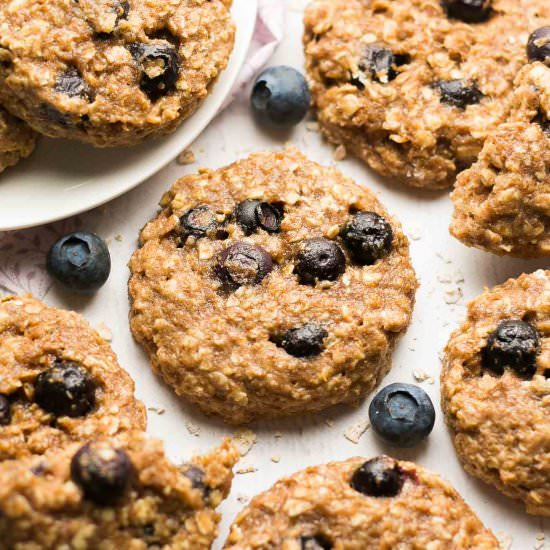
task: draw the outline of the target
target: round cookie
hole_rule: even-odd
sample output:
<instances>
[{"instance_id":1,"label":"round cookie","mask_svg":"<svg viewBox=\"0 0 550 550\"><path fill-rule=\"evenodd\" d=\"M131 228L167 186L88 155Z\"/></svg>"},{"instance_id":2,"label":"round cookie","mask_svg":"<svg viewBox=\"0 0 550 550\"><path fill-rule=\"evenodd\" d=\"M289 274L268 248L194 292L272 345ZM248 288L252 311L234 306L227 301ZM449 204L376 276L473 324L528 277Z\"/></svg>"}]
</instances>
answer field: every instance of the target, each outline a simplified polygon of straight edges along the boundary
<instances>
[{"instance_id":1,"label":"round cookie","mask_svg":"<svg viewBox=\"0 0 550 550\"><path fill-rule=\"evenodd\" d=\"M165 457L161 441L147 439L142 433L122 440L98 440L85 444L72 444L61 452L0 463L0 536L6 548L77 548L81 550L144 549L148 548L208 550L216 536L220 515L214 510L226 496L231 486L232 468L237 459L238 452L227 442L211 454L193 459L191 463L178 468Z\"/></svg>"},{"instance_id":2,"label":"round cookie","mask_svg":"<svg viewBox=\"0 0 550 550\"><path fill-rule=\"evenodd\" d=\"M475 514L450 485L439 477L410 462L398 461L386 456L380 456L366 461L359 457L306 469L280 481L267 491L254 498L235 520L224 548L228 550L250 550L271 548L285 550L333 550L377 548L381 550L402 548L411 549L497 550L499 546L493 534L483 526Z\"/></svg>"},{"instance_id":3,"label":"round cookie","mask_svg":"<svg viewBox=\"0 0 550 550\"><path fill-rule=\"evenodd\" d=\"M49 307L28 296L0 299L0 461L45 453L49 449L60 448L72 442L98 436L112 436L133 429L145 429L146 418L144 406L134 398L134 383L126 372L121 369L111 348L79 314Z\"/></svg>"},{"instance_id":4,"label":"round cookie","mask_svg":"<svg viewBox=\"0 0 550 550\"><path fill-rule=\"evenodd\" d=\"M133 0L52 0L47 2L3 2L0 7L0 99L13 114L25 120L36 130L51 137L73 138L99 146L133 145L149 136L169 133L195 111L220 72L225 68L234 43L234 27L229 12L231 0L150 0L144 3Z\"/></svg>"},{"instance_id":5,"label":"round cookie","mask_svg":"<svg viewBox=\"0 0 550 550\"><path fill-rule=\"evenodd\" d=\"M0 174L7 168L15 165L23 158L28 157L34 149L36 138L36 134L22 121L12 116L0 106Z\"/></svg>"},{"instance_id":6,"label":"round cookie","mask_svg":"<svg viewBox=\"0 0 550 550\"><path fill-rule=\"evenodd\" d=\"M487 139L476 163L459 175L452 196L454 211L450 228L451 233L465 244L498 254L529 258L550 256L550 69L541 63L537 62L526 66L518 73L509 121L498 126Z\"/></svg>"},{"instance_id":7,"label":"round cookie","mask_svg":"<svg viewBox=\"0 0 550 550\"><path fill-rule=\"evenodd\" d=\"M496 0L485 2L468 2L462 0L313 0L305 12L305 55L315 108L324 134L332 142L345 145L348 150L364 160L376 171L406 185L433 189L449 187L454 183L456 173L472 164L481 149L485 138L508 115L510 94L514 77L527 59L525 49L529 33L550 21L550 7L540 0ZM458 17L468 20L468 14L457 12L456 6L475 10L479 6L477 23L463 22Z\"/></svg>"},{"instance_id":8,"label":"round cookie","mask_svg":"<svg viewBox=\"0 0 550 550\"><path fill-rule=\"evenodd\" d=\"M398 222L388 214L372 193L352 182L336 170L311 162L294 148L279 152L260 153L216 171L203 170L178 180L161 201L162 211L141 231L141 244L130 261L131 330L149 355L154 368L177 393L198 404L207 413L219 414L229 423L243 423L258 417L272 417L320 410L340 402L355 402L374 387L389 368L393 346L410 321L417 284L409 256L408 243Z\"/></svg>"},{"instance_id":9,"label":"round cookie","mask_svg":"<svg viewBox=\"0 0 550 550\"><path fill-rule=\"evenodd\" d=\"M441 379L442 405L457 453L469 473L494 486L506 495L524 501L528 513L550 516L550 271L539 270L532 274L525 274L486 291L469 304L467 319L451 337L446 349Z\"/></svg>"}]
</instances>

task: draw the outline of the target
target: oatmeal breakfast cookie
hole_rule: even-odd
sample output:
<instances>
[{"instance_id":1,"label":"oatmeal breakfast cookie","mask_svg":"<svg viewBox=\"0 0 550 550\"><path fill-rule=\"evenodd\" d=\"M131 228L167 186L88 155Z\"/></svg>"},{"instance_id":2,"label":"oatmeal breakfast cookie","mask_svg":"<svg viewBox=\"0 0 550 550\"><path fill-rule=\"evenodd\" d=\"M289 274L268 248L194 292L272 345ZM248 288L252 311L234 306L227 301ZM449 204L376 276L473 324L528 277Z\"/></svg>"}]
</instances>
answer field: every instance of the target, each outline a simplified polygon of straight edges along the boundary
<instances>
[{"instance_id":1,"label":"oatmeal breakfast cookie","mask_svg":"<svg viewBox=\"0 0 550 550\"><path fill-rule=\"evenodd\" d=\"M0 463L0 547L12 550L72 549L85 550L143 550L150 548L169 550L208 550L217 534L217 525L220 518L215 509L227 495L231 486L232 470L239 454L227 441L218 449L208 455L195 458L179 468L166 459L161 441L148 439L141 433L115 440L102 438L85 443L73 443L61 452Z\"/></svg>"},{"instance_id":2,"label":"oatmeal breakfast cookie","mask_svg":"<svg viewBox=\"0 0 550 550\"><path fill-rule=\"evenodd\" d=\"M324 134L334 143L342 144L378 172L404 184L426 188L444 188L452 185L457 172L473 163L490 131L507 117L513 79L526 60L526 44L530 32L550 21L550 6L541 0L488 0L475 2L463 0L313 0L306 11L304 41L307 67L315 108Z\"/></svg>"},{"instance_id":3,"label":"oatmeal breakfast cookie","mask_svg":"<svg viewBox=\"0 0 550 550\"><path fill-rule=\"evenodd\" d=\"M97 436L112 436L130 429L145 429L146 417L143 405L134 398L134 383L126 372L121 369L111 348L79 314L49 307L28 296L16 297L0 298L0 460L14 459L34 454L41 455L49 449L59 448L69 443Z\"/></svg>"},{"instance_id":4,"label":"oatmeal breakfast cookie","mask_svg":"<svg viewBox=\"0 0 550 550\"><path fill-rule=\"evenodd\" d=\"M7 168L15 165L22 159L28 157L34 149L36 138L36 134L22 121L12 116L0 106L0 174Z\"/></svg>"},{"instance_id":5,"label":"oatmeal breakfast cookie","mask_svg":"<svg viewBox=\"0 0 550 550\"><path fill-rule=\"evenodd\" d=\"M453 235L467 245L483 249L497 254L524 257L550 257L550 68L539 62L525 66L518 74L510 118L491 133L485 143L477 162L470 168L459 175L452 195L454 210L450 230Z\"/></svg>"},{"instance_id":6,"label":"oatmeal breakfast cookie","mask_svg":"<svg viewBox=\"0 0 550 550\"><path fill-rule=\"evenodd\" d=\"M386 456L378 456L367 461L359 457L309 468L280 481L267 491L254 498L235 520L224 548L228 550L355 550L375 549L440 550L498 550L499 546L491 531L485 528L475 514L452 487L438 476L410 462L398 461Z\"/></svg>"},{"instance_id":7,"label":"oatmeal breakfast cookie","mask_svg":"<svg viewBox=\"0 0 550 550\"><path fill-rule=\"evenodd\" d=\"M221 70L225 68L234 43L234 28L229 11L231 0L150 0L144 3L133 0L53 0L32 2L12 0L0 0L0 99L13 114L25 120L36 130L51 137L73 138L99 146L133 145L150 136L171 132L200 105Z\"/></svg>"},{"instance_id":8,"label":"oatmeal breakfast cookie","mask_svg":"<svg viewBox=\"0 0 550 550\"><path fill-rule=\"evenodd\" d=\"M293 148L278 152L260 153L216 171L205 170L179 179L161 201L162 211L141 231L141 245L130 261L131 330L149 355L154 368L177 393L198 404L205 412L219 414L229 423L242 423L261 416L270 417L316 411L340 402L356 402L376 385L389 368L393 345L410 322L417 282L409 257L408 242L397 220L391 217L370 191L360 187L334 169L311 162Z\"/></svg>"},{"instance_id":9,"label":"oatmeal breakfast cookie","mask_svg":"<svg viewBox=\"0 0 550 550\"><path fill-rule=\"evenodd\" d=\"M508 496L523 500L529 513L550 516L550 271L540 270L532 274L525 274L486 291L469 305L467 320L451 337L446 350L441 378L442 404L457 452L467 471L495 487Z\"/></svg>"}]
</instances>

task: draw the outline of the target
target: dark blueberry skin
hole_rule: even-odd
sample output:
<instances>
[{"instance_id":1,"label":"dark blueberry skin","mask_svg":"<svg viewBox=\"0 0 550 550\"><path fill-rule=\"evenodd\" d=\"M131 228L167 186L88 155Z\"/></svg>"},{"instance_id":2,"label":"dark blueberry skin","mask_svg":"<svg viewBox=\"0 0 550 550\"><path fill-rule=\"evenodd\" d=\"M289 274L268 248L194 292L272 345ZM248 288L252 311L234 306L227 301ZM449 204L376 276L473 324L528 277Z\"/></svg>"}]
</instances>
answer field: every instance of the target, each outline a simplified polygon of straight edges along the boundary
<instances>
[{"instance_id":1,"label":"dark blueberry skin","mask_svg":"<svg viewBox=\"0 0 550 550\"><path fill-rule=\"evenodd\" d=\"M363 59L359 65L360 70L370 73L373 79L381 83L386 83L394 79L398 73L394 68L399 65L399 61L390 49L375 44L371 44L366 47Z\"/></svg>"},{"instance_id":2,"label":"dark blueberry skin","mask_svg":"<svg viewBox=\"0 0 550 550\"><path fill-rule=\"evenodd\" d=\"M280 341L280 346L289 354L297 358L308 357L318 355L324 350L324 341L329 333L321 326L315 323L308 323L300 327L291 329L284 333Z\"/></svg>"},{"instance_id":3,"label":"dark blueberry skin","mask_svg":"<svg viewBox=\"0 0 550 550\"><path fill-rule=\"evenodd\" d=\"M205 472L201 469L195 466L191 465L185 465L183 468L183 475L190 480L193 488L201 492L206 499L210 493L210 489L207 485L205 481Z\"/></svg>"},{"instance_id":4,"label":"dark blueberry skin","mask_svg":"<svg viewBox=\"0 0 550 550\"><path fill-rule=\"evenodd\" d=\"M55 86L55 91L73 98L82 98L90 100L94 97L91 89L76 68L73 67L68 69L64 73L59 74L57 82Z\"/></svg>"},{"instance_id":5,"label":"dark blueberry skin","mask_svg":"<svg viewBox=\"0 0 550 550\"><path fill-rule=\"evenodd\" d=\"M532 119L532 122L539 124L546 137L550 138L550 122L546 117L546 116L540 109L536 116Z\"/></svg>"},{"instance_id":6,"label":"dark blueberry skin","mask_svg":"<svg viewBox=\"0 0 550 550\"><path fill-rule=\"evenodd\" d=\"M433 428L435 420L435 410L432 402L428 395L418 386L407 384L395 383L387 386L377 393L369 406L369 418L374 431L380 438L388 444L397 447L414 447L427 438Z\"/></svg>"},{"instance_id":7,"label":"dark blueberry skin","mask_svg":"<svg viewBox=\"0 0 550 550\"><path fill-rule=\"evenodd\" d=\"M503 374L505 368L510 368L520 376L527 378L532 378L536 371L536 360L540 345L540 337L535 327L529 323L521 320L506 320L499 323L495 330L489 335L486 345L482 353L482 359L483 367L499 375Z\"/></svg>"},{"instance_id":8,"label":"dark blueberry skin","mask_svg":"<svg viewBox=\"0 0 550 550\"><path fill-rule=\"evenodd\" d=\"M336 243L324 238L312 238L303 242L302 247L297 256L297 260L294 270L302 284L314 284L316 280L335 280L345 272L346 262L345 256L342 250Z\"/></svg>"},{"instance_id":9,"label":"dark blueberry skin","mask_svg":"<svg viewBox=\"0 0 550 550\"><path fill-rule=\"evenodd\" d=\"M491 0L442 0L442 4L449 17L454 18L469 23L474 23L486 21L491 16Z\"/></svg>"},{"instance_id":10,"label":"dark blueberry skin","mask_svg":"<svg viewBox=\"0 0 550 550\"><path fill-rule=\"evenodd\" d=\"M61 283L68 289L77 293L88 294L95 292L107 281L111 268L111 260L107 245L100 237L92 233L84 232L76 232L67 235L58 240L49 251L47 257L47 269L49 274Z\"/></svg>"},{"instance_id":11,"label":"dark blueberry skin","mask_svg":"<svg viewBox=\"0 0 550 550\"><path fill-rule=\"evenodd\" d=\"M182 215L180 219L180 223L182 232L185 236L192 236L198 239L205 237L218 226L215 214L211 210L208 206L204 205L189 210Z\"/></svg>"},{"instance_id":12,"label":"dark blueberry skin","mask_svg":"<svg viewBox=\"0 0 550 550\"><path fill-rule=\"evenodd\" d=\"M529 61L533 62L536 61L540 61L550 66L550 26L544 26L534 31L529 37L527 44L527 54Z\"/></svg>"},{"instance_id":13,"label":"dark blueberry skin","mask_svg":"<svg viewBox=\"0 0 550 550\"><path fill-rule=\"evenodd\" d=\"M355 261L364 265L371 265L380 259L384 257L391 251L393 239L393 231L391 225L381 216L373 212L358 212L353 218L341 231L341 236L347 248Z\"/></svg>"},{"instance_id":14,"label":"dark blueberry skin","mask_svg":"<svg viewBox=\"0 0 550 550\"><path fill-rule=\"evenodd\" d=\"M332 550L332 544L324 536L320 535L314 536L304 536L300 537L301 550Z\"/></svg>"},{"instance_id":15,"label":"dark blueberry skin","mask_svg":"<svg viewBox=\"0 0 550 550\"><path fill-rule=\"evenodd\" d=\"M260 229L262 229L270 233L275 233L279 231L283 216L279 207L266 202L250 199L239 203L235 209L235 219L239 225L248 236Z\"/></svg>"},{"instance_id":16,"label":"dark blueberry skin","mask_svg":"<svg viewBox=\"0 0 550 550\"><path fill-rule=\"evenodd\" d=\"M404 483L404 476L396 461L386 456L380 456L363 463L353 474L350 484L352 488L366 496L377 497L393 497L399 494Z\"/></svg>"},{"instance_id":17,"label":"dark blueberry skin","mask_svg":"<svg viewBox=\"0 0 550 550\"><path fill-rule=\"evenodd\" d=\"M95 397L96 385L87 370L78 364L70 361L60 361L38 375L35 382L35 402L45 410L58 416L82 417L91 411L95 404Z\"/></svg>"},{"instance_id":18,"label":"dark blueberry skin","mask_svg":"<svg viewBox=\"0 0 550 550\"><path fill-rule=\"evenodd\" d=\"M125 450L113 448L109 443L93 442L85 445L75 454L71 462L71 480L81 488L85 499L101 506L115 505L127 492L134 476L134 469L131 461Z\"/></svg>"},{"instance_id":19,"label":"dark blueberry skin","mask_svg":"<svg viewBox=\"0 0 550 550\"><path fill-rule=\"evenodd\" d=\"M271 257L263 248L240 240L223 251L218 257L218 262L215 268L215 272L219 279L229 288L234 289L244 285L257 285L273 270L273 262Z\"/></svg>"},{"instance_id":20,"label":"dark blueberry skin","mask_svg":"<svg viewBox=\"0 0 550 550\"><path fill-rule=\"evenodd\" d=\"M440 101L462 109L466 108L466 106L479 103L484 95L481 92L476 86L463 80L456 79L454 80L443 80L436 83L435 86L440 91Z\"/></svg>"},{"instance_id":21,"label":"dark blueberry skin","mask_svg":"<svg viewBox=\"0 0 550 550\"><path fill-rule=\"evenodd\" d=\"M8 398L4 395L0 394L0 426L5 425L9 425L11 421L11 413L10 402Z\"/></svg>"},{"instance_id":22,"label":"dark blueberry skin","mask_svg":"<svg viewBox=\"0 0 550 550\"><path fill-rule=\"evenodd\" d=\"M179 56L175 46L167 42L159 43L135 43L129 46L130 51L139 67L141 72L140 83L140 88L149 98L153 102L173 91L179 76L180 64ZM163 68L162 72L158 74L159 61Z\"/></svg>"},{"instance_id":23,"label":"dark blueberry skin","mask_svg":"<svg viewBox=\"0 0 550 550\"><path fill-rule=\"evenodd\" d=\"M260 122L269 126L280 128L288 128L296 125L304 119L310 107L311 97L308 85L303 75L291 67L285 66L276 66L267 69L258 76L253 87L251 98L252 111Z\"/></svg>"}]
</instances>

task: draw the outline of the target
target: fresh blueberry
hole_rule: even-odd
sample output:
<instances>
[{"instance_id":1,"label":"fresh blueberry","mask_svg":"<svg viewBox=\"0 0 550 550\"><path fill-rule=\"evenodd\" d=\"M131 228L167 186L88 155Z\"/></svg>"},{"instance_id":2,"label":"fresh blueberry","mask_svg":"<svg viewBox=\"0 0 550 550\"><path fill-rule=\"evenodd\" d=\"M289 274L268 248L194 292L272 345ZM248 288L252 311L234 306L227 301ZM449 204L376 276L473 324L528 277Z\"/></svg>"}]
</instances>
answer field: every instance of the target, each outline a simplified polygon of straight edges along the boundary
<instances>
[{"instance_id":1,"label":"fresh blueberry","mask_svg":"<svg viewBox=\"0 0 550 550\"><path fill-rule=\"evenodd\" d=\"M0 426L10 424L11 420L11 413L10 402L7 396L0 394Z\"/></svg>"},{"instance_id":2,"label":"fresh blueberry","mask_svg":"<svg viewBox=\"0 0 550 550\"><path fill-rule=\"evenodd\" d=\"M47 258L47 269L49 274L69 289L79 293L91 293L99 289L108 279L111 267L111 260L107 245L100 237L92 233L84 232L76 232L67 235L58 240L49 251Z\"/></svg>"},{"instance_id":3,"label":"fresh blueberry","mask_svg":"<svg viewBox=\"0 0 550 550\"><path fill-rule=\"evenodd\" d=\"M45 410L58 416L82 417L91 411L95 404L95 397L96 385L87 370L76 363L68 361L60 361L38 375L35 382L35 402Z\"/></svg>"},{"instance_id":4,"label":"fresh blueberry","mask_svg":"<svg viewBox=\"0 0 550 550\"><path fill-rule=\"evenodd\" d=\"M485 347L482 353L483 367L498 374L503 374L505 368L510 368L522 377L530 378L536 373L536 360L540 345L539 334L534 326L522 320L505 320L500 322L496 328L489 336Z\"/></svg>"},{"instance_id":5,"label":"fresh blueberry","mask_svg":"<svg viewBox=\"0 0 550 550\"><path fill-rule=\"evenodd\" d=\"M404 483L404 476L397 462L386 456L379 456L364 463L354 472L350 484L352 488L366 496L379 497L393 497L399 494Z\"/></svg>"},{"instance_id":6,"label":"fresh blueberry","mask_svg":"<svg viewBox=\"0 0 550 550\"><path fill-rule=\"evenodd\" d=\"M184 465L182 469L183 475L190 480L191 484L194 489L199 490L206 498L210 493L210 489L205 481L205 472L201 469L193 465Z\"/></svg>"},{"instance_id":7,"label":"fresh blueberry","mask_svg":"<svg viewBox=\"0 0 550 550\"><path fill-rule=\"evenodd\" d=\"M449 16L450 17L469 23L474 23L486 21L489 17L491 13L491 0L442 0L443 6Z\"/></svg>"},{"instance_id":8,"label":"fresh blueberry","mask_svg":"<svg viewBox=\"0 0 550 550\"><path fill-rule=\"evenodd\" d=\"M320 534L315 536L304 536L300 537L300 546L301 550L331 550L333 547L330 541Z\"/></svg>"},{"instance_id":9,"label":"fresh blueberry","mask_svg":"<svg viewBox=\"0 0 550 550\"><path fill-rule=\"evenodd\" d=\"M56 92L61 93L69 97L74 98L80 97L91 101L93 94L90 87L83 78L79 71L73 67L60 74L54 88Z\"/></svg>"},{"instance_id":10,"label":"fresh blueberry","mask_svg":"<svg viewBox=\"0 0 550 550\"><path fill-rule=\"evenodd\" d=\"M113 505L122 498L129 488L134 474L134 468L128 455L124 450L115 448L111 444L104 442L93 442L85 445L73 456L71 463L71 480L80 487L84 494L84 498L91 501L100 506L106 506Z\"/></svg>"},{"instance_id":11,"label":"fresh blueberry","mask_svg":"<svg viewBox=\"0 0 550 550\"><path fill-rule=\"evenodd\" d=\"M251 102L253 111L260 121L268 125L281 128L294 126L304 119L309 109L311 97L307 82L301 73L288 66L276 66L266 69L256 80L252 91Z\"/></svg>"},{"instance_id":12,"label":"fresh blueberry","mask_svg":"<svg viewBox=\"0 0 550 550\"><path fill-rule=\"evenodd\" d=\"M216 228L218 224L215 215L209 207L204 205L190 209L181 216L180 221L181 229L184 236L192 236L196 238L202 238L207 236L212 230Z\"/></svg>"},{"instance_id":13,"label":"fresh blueberry","mask_svg":"<svg viewBox=\"0 0 550 550\"><path fill-rule=\"evenodd\" d=\"M294 270L302 284L314 284L316 280L335 280L345 271L346 261L345 256L341 248L336 243L324 238L319 237L309 239L303 242L300 251L297 256L297 260Z\"/></svg>"},{"instance_id":14,"label":"fresh blueberry","mask_svg":"<svg viewBox=\"0 0 550 550\"><path fill-rule=\"evenodd\" d=\"M359 212L353 218L342 230L341 236L346 246L354 259L360 263L366 265L372 265L378 260L387 255L391 250L393 239L393 231L391 225L381 216L373 212Z\"/></svg>"},{"instance_id":15,"label":"fresh blueberry","mask_svg":"<svg viewBox=\"0 0 550 550\"><path fill-rule=\"evenodd\" d=\"M263 248L240 240L223 251L218 257L218 262L215 268L215 272L218 277L227 287L235 289L243 285L257 285L273 270L273 262L271 257Z\"/></svg>"},{"instance_id":16,"label":"fresh blueberry","mask_svg":"<svg viewBox=\"0 0 550 550\"><path fill-rule=\"evenodd\" d=\"M527 54L529 61L540 61L550 66L550 26L545 26L540 28L539 28L532 32L528 39L527 46Z\"/></svg>"},{"instance_id":17,"label":"fresh blueberry","mask_svg":"<svg viewBox=\"0 0 550 550\"><path fill-rule=\"evenodd\" d=\"M239 203L235 209L235 217L237 222L243 229L246 235L254 233L260 228L270 233L275 233L279 231L283 216L279 207L270 203L250 199Z\"/></svg>"},{"instance_id":18,"label":"fresh blueberry","mask_svg":"<svg viewBox=\"0 0 550 550\"><path fill-rule=\"evenodd\" d=\"M480 102L483 95L475 84L470 84L463 80L457 79L452 80L443 80L436 82L435 87L440 91L440 101L462 109L471 104L477 104Z\"/></svg>"},{"instance_id":19,"label":"fresh blueberry","mask_svg":"<svg viewBox=\"0 0 550 550\"><path fill-rule=\"evenodd\" d=\"M167 42L157 42L155 43L135 43L130 45L129 49L133 56L141 72L140 83L140 88L149 98L153 102L175 89L175 86L179 76L180 64L178 52L175 46Z\"/></svg>"},{"instance_id":20,"label":"fresh blueberry","mask_svg":"<svg viewBox=\"0 0 550 550\"><path fill-rule=\"evenodd\" d=\"M329 333L321 326L315 323L308 323L303 326L286 331L280 340L280 346L289 354L295 357L306 357L320 354L324 348L324 341Z\"/></svg>"},{"instance_id":21,"label":"fresh blueberry","mask_svg":"<svg viewBox=\"0 0 550 550\"><path fill-rule=\"evenodd\" d=\"M398 447L412 447L418 444L430 434L433 428L435 420L435 411L431 399L420 387L408 384L394 383L383 388L373 399L369 408L369 418L374 431L383 440L390 445Z\"/></svg>"}]
</instances>

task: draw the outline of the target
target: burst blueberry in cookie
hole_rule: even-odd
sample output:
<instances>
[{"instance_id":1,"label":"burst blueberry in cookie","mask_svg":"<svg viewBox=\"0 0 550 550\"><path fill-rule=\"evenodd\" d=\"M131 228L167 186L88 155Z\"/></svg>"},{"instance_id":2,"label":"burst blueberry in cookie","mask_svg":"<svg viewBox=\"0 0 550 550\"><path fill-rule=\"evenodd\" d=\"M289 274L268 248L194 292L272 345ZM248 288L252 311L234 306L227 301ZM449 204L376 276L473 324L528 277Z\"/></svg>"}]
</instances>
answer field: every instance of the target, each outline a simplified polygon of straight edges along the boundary
<instances>
[{"instance_id":1,"label":"burst blueberry in cookie","mask_svg":"<svg viewBox=\"0 0 550 550\"><path fill-rule=\"evenodd\" d=\"M303 242L297 256L296 263L294 270L301 282L305 284L313 284L317 281L321 281L326 280L331 281L336 279L345 271L346 261L345 255L339 245L325 238L316 237Z\"/></svg>"},{"instance_id":2,"label":"burst blueberry in cookie","mask_svg":"<svg viewBox=\"0 0 550 550\"><path fill-rule=\"evenodd\" d=\"M215 269L216 273L220 280L230 287L238 287L244 285L256 285L262 282L265 277L270 273L273 268L273 262L270 256L263 248L241 241L232 245L221 252Z\"/></svg>"},{"instance_id":3,"label":"burst blueberry in cookie","mask_svg":"<svg viewBox=\"0 0 550 550\"><path fill-rule=\"evenodd\" d=\"M353 489L367 496L376 497L394 497L400 492L404 481L403 473L396 462L384 456L369 460L363 464L353 474L350 484Z\"/></svg>"},{"instance_id":4,"label":"burst blueberry in cookie","mask_svg":"<svg viewBox=\"0 0 550 550\"><path fill-rule=\"evenodd\" d=\"M332 544L323 536L318 535L316 536L302 536L300 539L300 544L301 550L329 550L332 548Z\"/></svg>"},{"instance_id":5,"label":"burst blueberry in cookie","mask_svg":"<svg viewBox=\"0 0 550 550\"><path fill-rule=\"evenodd\" d=\"M480 102L482 95L478 88L474 84L470 84L462 80L437 81L436 85L441 95L441 101L463 109L468 105L476 104Z\"/></svg>"},{"instance_id":6,"label":"burst blueberry in cookie","mask_svg":"<svg viewBox=\"0 0 550 550\"><path fill-rule=\"evenodd\" d=\"M393 232L390 224L381 216L374 212L359 212L353 216L352 220L341 230L341 235L344 243L354 259L366 265L371 265L388 254L391 250L393 238Z\"/></svg>"},{"instance_id":7,"label":"burst blueberry in cookie","mask_svg":"<svg viewBox=\"0 0 550 550\"><path fill-rule=\"evenodd\" d=\"M9 399L5 395L0 395L0 425L8 425L11 420L11 411Z\"/></svg>"},{"instance_id":8,"label":"burst blueberry in cookie","mask_svg":"<svg viewBox=\"0 0 550 550\"><path fill-rule=\"evenodd\" d=\"M242 227L246 234L251 234L260 229L273 233L277 232L280 228L283 217L283 215L279 207L262 201L248 199L236 205L235 216L238 224Z\"/></svg>"},{"instance_id":9,"label":"burst blueberry in cookie","mask_svg":"<svg viewBox=\"0 0 550 550\"><path fill-rule=\"evenodd\" d=\"M467 23L479 23L487 20L491 14L491 0L442 0L443 5L449 16Z\"/></svg>"},{"instance_id":10,"label":"burst blueberry in cookie","mask_svg":"<svg viewBox=\"0 0 550 550\"><path fill-rule=\"evenodd\" d=\"M324 340L328 337L328 332L321 326L315 323L307 323L301 327L290 329L284 333L280 341L280 346L291 355L297 357L306 357L320 354L324 348Z\"/></svg>"},{"instance_id":11,"label":"burst blueberry in cookie","mask_svg":"<svg viewBox=\"0 0 550 550\"><path fill-rule=\"evenodd\" d=\"M529 61L540 61L546 64L550 63L550 26L544 26L532 32L527 43L527 53Z\"/></svg>"}]
</instances>

